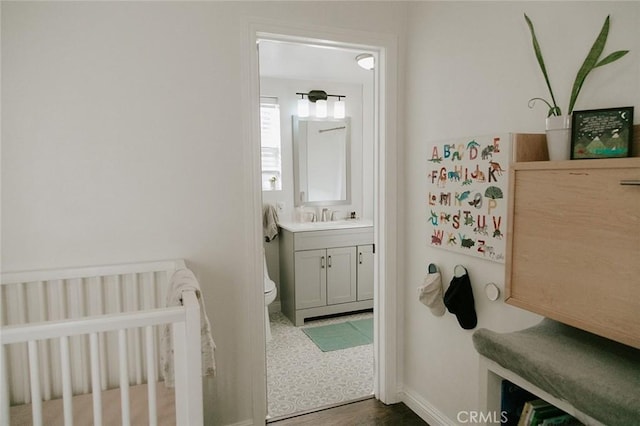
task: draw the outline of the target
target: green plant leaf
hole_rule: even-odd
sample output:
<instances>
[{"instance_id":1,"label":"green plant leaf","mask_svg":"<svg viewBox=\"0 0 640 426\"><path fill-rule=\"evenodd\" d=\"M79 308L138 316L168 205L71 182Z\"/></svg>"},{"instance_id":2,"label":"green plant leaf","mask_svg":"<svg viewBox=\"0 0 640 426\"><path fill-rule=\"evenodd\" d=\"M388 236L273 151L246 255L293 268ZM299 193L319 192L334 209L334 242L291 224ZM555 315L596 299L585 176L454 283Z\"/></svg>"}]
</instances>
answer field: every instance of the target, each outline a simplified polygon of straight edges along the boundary
<instances>
[{"instance_id":1,"label":"green plant leaf","mask_svg":"<svg viewBox=\"0 0 640 426\"><path fill-rule=\"evenodd\" d=\"M558 116L562 115L561 112L560 108L556 106L552 106L548 101L542 98L537 97L529 100L528 104L529 108L534 108L536 101L539 100L545 103L548 107L549 108L547 117L554 116Z\"/></svg>"},{"instance_id":2,"label":"green plant leaf","mask_svg":"<svg viewBox=\"0 0 640 426\"><path fill-rule=\"evenodd\" d=\"M598 60L604 49L608 35L610 18L608 15L600 32L583 63L576 76L573 86L569 105L568 114L571 114L582 86L587 76L598 64Z\"/></svg>"},{"instance_id":3,"label":"green plant leaf","mask_svg":"<svg viewBox=\"0 0 640 426\"><path fill-rule=\"evenodd\" d=\"M630 51L627 50L621 50L610 54L606 57L597 63L594 68L602 66L613 62L619 59L625 55Z\"/></svg>"},{"instance_id":4,"label":"green plant leaf","mask_svg":"<svg viewBox=\"0 0 640 426\"><path fill-rule=\"evenodd\" d=\"M524 16L530 30L535 55L542 72L550 94L553 104L552 108L549 104L550 108L549 115L553 115L552 111L558 111L558 115L560 115L560 109L557 105L552 89L542 54L541 49L536 36L533 24L529 17L525 13Z\"/></svg>"}]
</instances>

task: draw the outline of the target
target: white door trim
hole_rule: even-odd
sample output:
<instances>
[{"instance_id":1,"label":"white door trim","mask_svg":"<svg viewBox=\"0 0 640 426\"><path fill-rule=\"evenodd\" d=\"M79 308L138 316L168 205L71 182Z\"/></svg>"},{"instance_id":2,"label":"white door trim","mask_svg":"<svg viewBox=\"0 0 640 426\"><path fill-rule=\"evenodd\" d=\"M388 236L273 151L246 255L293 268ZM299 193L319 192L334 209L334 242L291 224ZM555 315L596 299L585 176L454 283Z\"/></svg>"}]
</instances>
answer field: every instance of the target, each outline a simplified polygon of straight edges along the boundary
<instances>
[{"instance_id":1,"label":"white door trim","mask_svg":"<svg viewBox=\"0 0 640 426\"><path fill-rule=\"evenodd\" d=\"M374 238L376 253L374 264L376 281L374 291L374 348L375 370L374 395L384 403L399 402L398 384L399 372L398 363L401 358L399 342L400 328L397 305L398 259L398 166L399 151L398 142L398 56L397 37L393 35L282 22L265 19L247 17L244 26L242 53L243 87L242 95L244 160L246 173L245 188L246 199L245 224L245 237L251 242L249 260L250 279L246 286L246 295L248 300L251 347L253 418L254 424L263 424L267 413L266 396L266 352L264 343L265 325L262 285L262 236L260 163L259 92L259 68L257 40L268 39L363 50L376 55L374 125L374 163L375 182L374 187Z\"/></svg>"}]
</instances>

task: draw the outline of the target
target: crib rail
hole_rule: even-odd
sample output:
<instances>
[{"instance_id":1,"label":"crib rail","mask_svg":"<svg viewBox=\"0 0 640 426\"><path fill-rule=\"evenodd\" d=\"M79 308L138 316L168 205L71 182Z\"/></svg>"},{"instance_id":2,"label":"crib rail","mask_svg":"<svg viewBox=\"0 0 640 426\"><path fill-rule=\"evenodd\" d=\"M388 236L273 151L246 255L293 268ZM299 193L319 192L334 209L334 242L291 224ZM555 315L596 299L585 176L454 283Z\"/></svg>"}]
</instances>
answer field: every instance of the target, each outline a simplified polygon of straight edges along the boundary
<instances>
[{"instance_id":1,"label":"crib rail","mask_svg":"<svg viewBox=\"0 0 640 426\"><path fill-rule=\"evenodd\" d=\"M200 313L198 300L193 292L183 293L183 307L163 308L169 280L175 270L185 267L184 261L179 260L56 270L3 273L0 289L0 317L2 348L0 352L0 425L9 425L9 405L31 403L35 425L43 401L59 398L63 400L65 424L73 424L71 399L72 395L93 393L93 412L101 412L100 393L119 386L122 400L122 424L127 424L129 385L155 382L163 378L158 356L161 324L173 324L176 418L178 424L195 425L202 423L202 394L200 340ZM155 386L148 386L149 424L156 424ZM97 414L93 424L101 425L101 415Z\"/></svg>"},{"instance_id":2,"label":"crib rail","mask_svg":"<svg viewBox=\"0 0 640 426\"><path fill-rule=\"evenodd\" d=\"M2 332L3 351L0 355L0 366L3 378L1 383L2 413L0 424L9 426L9 401L5 349L6 345L26 343L28 348L28 359L33 422L35 426L43 425L41 385L39 372L41 359L38 344L43 341L57 339L60 347L60 367L63 385L63 405L65 426L74 425L71 386L71 362L69 354L69 339L73 336L88 336L90 344L91 375L93 406L93 425L101 426L103 419L101 400L100 334L117 331L119 351L121 403L121 424L130 425L129 394L129 382L126 329L144 329L149 383L155 383L156 353L154 339L154 326L173 324L175 386L176 390L176 420L179 425L201 424L202 406L202 384L200 376L200 316L197 298L193 292L183 293L183 307L174 307L131 313L112 314L88 317L81 320L64 320L3 327ZM149 425L157 425L155 386L148 386Z\"/></svg>"},{"instance_id":3,"label":"crib rail","mask_svg":"<svg viewBox=\"0 0 640 426\"><path fill-rule=\"evenodd\" d=\"M29 282L74 279L92 277L104 277L131 274L138 274L154 272L163 272L169 275L174 271L186 267L184 260L166 260L160 261L111 265L104 265L75 268L64 268L45 270L22 271L16 272L3 272L1 283L4 285Z\"/></svg>"},{"instance_id":4,"label":"crib rail","mask_svg":"<svg viewBox=\"0 0 640 426\"><path fill-rule=\"evenodd\" d=\"M0 290L0 325L9 326L46 321L54 321L99 315L146 310L163 307L169 281L174 271L186 267L183 260L164 261L63 269L3 273ZM27 345L15 345L6 354L8 364L13 367L10 384L12 405L30 403L29 383L27 379ZM90 371L89 344L85 338L70 338L69 349L75 372L72 383L72 393L77 394L87 393L93 388L89 379ZM50 363L58 363L60 351L57 340L37 344L44 357L40 367L42 394L45 400L62 397L62 383L51 372ZM100 335L102 390L117 386L119 380L119 368L116 360L118 337L111 335ZM129 358L133 361L128 365L132 384L146 383L148 369L141 354L145 341L139 328L127 332ZM162 373L156 365L156 377ZM159 344L159 334L154 341Z\"/></svg>"}]
</instances>

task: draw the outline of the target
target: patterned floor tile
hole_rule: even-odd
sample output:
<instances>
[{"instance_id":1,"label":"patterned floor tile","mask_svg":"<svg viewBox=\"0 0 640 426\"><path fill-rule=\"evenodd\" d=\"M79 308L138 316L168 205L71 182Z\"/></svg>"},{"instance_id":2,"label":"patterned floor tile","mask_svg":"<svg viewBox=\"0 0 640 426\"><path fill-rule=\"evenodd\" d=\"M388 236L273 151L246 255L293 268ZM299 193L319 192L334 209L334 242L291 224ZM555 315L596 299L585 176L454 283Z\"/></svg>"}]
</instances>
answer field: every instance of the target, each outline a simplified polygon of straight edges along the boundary
<instances>
[{"instance_id":1,"label":"patterned floor tile","mask_svg":"<svg viewBox=\"0 0 640 426\"><path fill-rule=\"evenodd\" d=\"M267 373L268 409L270 417L278 417L371 395L373 391L373 348L371 344L329 352L323 352L302 332L301 327L295 327L282 313L270 313L272 340L267 343ZM374 317L371 312L367 312L306 322L304 328Z\"/></svg>"}]
</instances>

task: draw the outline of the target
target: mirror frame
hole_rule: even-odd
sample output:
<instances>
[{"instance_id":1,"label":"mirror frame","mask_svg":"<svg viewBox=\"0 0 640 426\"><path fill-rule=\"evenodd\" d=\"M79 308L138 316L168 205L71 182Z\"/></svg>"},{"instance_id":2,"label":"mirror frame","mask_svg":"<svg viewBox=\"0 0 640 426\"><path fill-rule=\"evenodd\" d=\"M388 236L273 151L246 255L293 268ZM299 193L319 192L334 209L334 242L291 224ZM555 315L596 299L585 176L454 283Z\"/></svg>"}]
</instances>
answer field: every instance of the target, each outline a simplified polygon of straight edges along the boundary
<instances>
[{"instance_id":1,"label":"mirror frame","mask_svg":"<svg viewBox=\"0 0 640 426\"><path fill-rule=\"evenodd\" d=\"M351 204L351 188L352 184L351 179L351 122L350 117L347 117L338 119L330 117L323 118L307 117L299 117L292 114L293 167L294 193L294 204L296 207L301 206L321 206L342 205ZM301 143L299 132L301 121L310 122L338 122L346 124L345 156L346 172L346 198L342 200L302 201L300 197L301 190L300 185L300 171L299 158L300 152L299 144Z\"/></svg>"}]
</instances>

